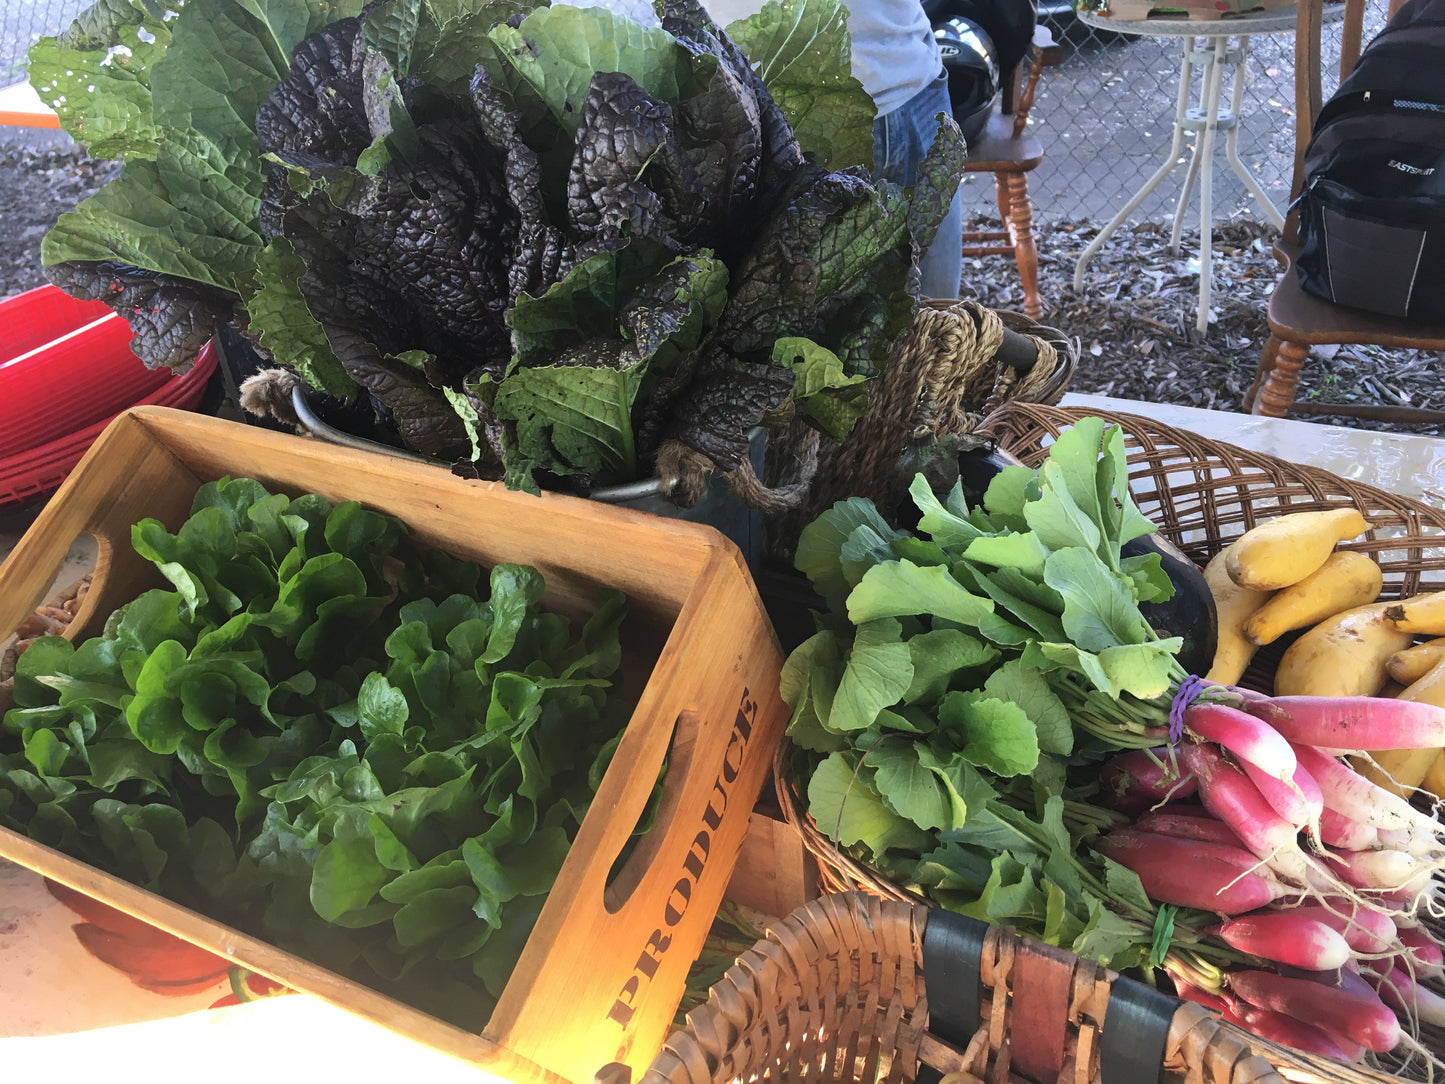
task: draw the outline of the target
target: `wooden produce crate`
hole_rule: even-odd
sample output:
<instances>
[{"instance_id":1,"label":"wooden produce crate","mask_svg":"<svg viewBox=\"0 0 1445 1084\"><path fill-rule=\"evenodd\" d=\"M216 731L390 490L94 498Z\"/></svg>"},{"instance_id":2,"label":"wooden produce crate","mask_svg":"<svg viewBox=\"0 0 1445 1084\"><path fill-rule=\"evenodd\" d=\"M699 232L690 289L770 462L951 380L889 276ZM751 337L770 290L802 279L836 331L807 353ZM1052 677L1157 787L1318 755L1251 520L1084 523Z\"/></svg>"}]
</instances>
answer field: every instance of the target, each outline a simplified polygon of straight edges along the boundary
<instances>
[{"instance_id":1,"label":"wooden produce crate","mask_svg":"<svg viewBox=\"0 0 1445 1084\"><path fill-rule=\"evenodd\" d=\"M130 525L147 515L174 531L186 517L198 486L225 475L255 477L274 492L315 492L333 501L353 499L402 519L417 542L483 563L527 562L546 577L546 605L571 617L585 616L599 586L620 588L630 600L625 669L641 671L635 712L499 1004L481 1035L473 1034L8 830L0 830L0 855L267 976L511 1081L589 1081L600 1065L617 1061L644 1068L660 1046L730 876L787 715L777 689L782 653L737 548L710 528L555 495L533 496L458 478L436 467L153 406L121 414L90 450L0 570L0 637L14 629L43 599L73 539L89 531L100 543L94 585L68 633L74 639L93 635L112 609L161 581L155 569L130 549ZM610 870L644 811L666 754L669 765L656 821L609 883Z\"/></svg>"}]
</instances>

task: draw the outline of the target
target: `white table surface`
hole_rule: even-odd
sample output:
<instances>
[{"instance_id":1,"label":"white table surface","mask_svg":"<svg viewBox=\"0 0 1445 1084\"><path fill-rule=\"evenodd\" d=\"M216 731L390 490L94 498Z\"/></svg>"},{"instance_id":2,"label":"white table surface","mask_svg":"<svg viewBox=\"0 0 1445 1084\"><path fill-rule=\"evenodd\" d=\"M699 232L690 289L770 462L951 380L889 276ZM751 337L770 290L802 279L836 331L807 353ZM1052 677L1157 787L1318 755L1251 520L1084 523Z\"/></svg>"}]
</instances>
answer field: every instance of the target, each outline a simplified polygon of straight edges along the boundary
<instances>
[{"instance_id":1,"label":"white table surface","mask_svg":"<svg viewBox=\"0 0 1445 1084\"><path fill-rule=\"evenodd\" d=\"M1341 477L1419 500L1437 507L1445 507L1445 440L1429 436L1363 430L1287 419L1270 418L1166 404L1147 403L1079 393L1067 393L1061 404L1143 415L1167 425L1258 452L1322 468Z\"/></svg>"},{"instance_id":2,"label":"white table surface","mask_svg":"<svg viewBox=\"0 0 1445 1084\"><path fill-rule=\"evenodd\" d=\"M1131 20L1111 17L1087 10L1077 11L1079 19L1092 28L1133 35L1162 37L1183 36L1222 37L1291 31L1295 29L1297 18L1296 8L1292 5L1286 8L1270 11L1261 11L1215 19L1193 19L1182 16L1161 15L1142 20Z\"/></svg>"}]
</instances>

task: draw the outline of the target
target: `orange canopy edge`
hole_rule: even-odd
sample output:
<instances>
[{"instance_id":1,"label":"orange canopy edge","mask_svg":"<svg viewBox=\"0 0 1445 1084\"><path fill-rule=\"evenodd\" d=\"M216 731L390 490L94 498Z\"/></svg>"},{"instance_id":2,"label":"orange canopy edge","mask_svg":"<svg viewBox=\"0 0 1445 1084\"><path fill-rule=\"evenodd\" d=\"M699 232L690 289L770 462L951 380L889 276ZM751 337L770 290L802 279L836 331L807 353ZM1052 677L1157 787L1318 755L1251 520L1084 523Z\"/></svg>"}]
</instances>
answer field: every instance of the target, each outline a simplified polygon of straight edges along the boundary
<instances>
[{"instance_id":1,"label":"orange canopy edge","mask_svg":"<svg viewBox=\"0 0 1445 1084\"><path fill-rule=\"evenodd\" d=\"M28 82L20 82L0 89L0 125L55 129L61 128L58 115L44 103Z\"/></svg>"}]
</instances>

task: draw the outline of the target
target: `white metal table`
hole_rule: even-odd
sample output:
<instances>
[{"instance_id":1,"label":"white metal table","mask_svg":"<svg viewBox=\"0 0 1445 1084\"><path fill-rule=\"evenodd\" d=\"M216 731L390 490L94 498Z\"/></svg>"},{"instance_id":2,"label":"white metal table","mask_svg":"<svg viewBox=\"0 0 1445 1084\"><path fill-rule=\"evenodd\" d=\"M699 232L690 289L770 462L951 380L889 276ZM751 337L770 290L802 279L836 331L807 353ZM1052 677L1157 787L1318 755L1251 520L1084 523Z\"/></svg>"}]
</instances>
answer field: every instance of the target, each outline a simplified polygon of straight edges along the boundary
<instances>
[{"instance_id":1,"label":"white metal table","mask_svg":"<svg viewBox=\"0 0 1445 1084\"><path fill-rule=\"evenodd\" d=\"M1271 223L1280 229L1285 219L1240 158L1237 149L1240 111L1251 35L1294 31L1297 13L1291 8L1206 21L1164 17L1129 21L1080 10L1079 19L1093 28L1132 35L1182 38L1182 58L1172 142L1164 162L1087 247L1076 263L1074 288L1081 291L1086 264L1133 211L1183 160L1181 156L1187 133L1197 133L1173 219L1169 251L1178 253L1184 213L1197 181L1199 188L1200 219L1198 331L1208 330L1212 245L1212 178L1217 132L1225 131L1226 158ZM1232 88L1229 108L1220 106L1226 66L1232 68ZM1194 69L1203 71L1199 104L1190 106ZM1322 15L1327 23L1343 19L1343 5L1328 5Z\"/></svg>"}]
</instances>

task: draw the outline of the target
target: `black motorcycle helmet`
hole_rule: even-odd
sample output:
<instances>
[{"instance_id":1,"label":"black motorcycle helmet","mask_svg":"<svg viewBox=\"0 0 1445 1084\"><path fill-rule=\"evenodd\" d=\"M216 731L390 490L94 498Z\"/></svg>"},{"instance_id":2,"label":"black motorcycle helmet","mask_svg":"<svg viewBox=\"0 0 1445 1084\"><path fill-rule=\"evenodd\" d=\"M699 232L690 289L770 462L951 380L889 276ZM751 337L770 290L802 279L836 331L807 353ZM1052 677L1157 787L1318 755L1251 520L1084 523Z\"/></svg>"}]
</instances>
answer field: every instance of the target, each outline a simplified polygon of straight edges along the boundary
<instances>
[{"instance_id":1,"label":"black motorcycle helmet","mask_svg":"<svg viewBox=\"0 0 1445 1084\"><path fill-rule=\"evenodd\" d=\"M934 35L938 43L943 66L947 74L951 111L962 132L966 144L973 144L982 132L999 91L1000 72L996 47L988 33L975 21L967 17L956 16L933 22Z\"/></svg>"},{"instance_id":2,"label":"black motorcycle helmet","mask_svg":"<svg viewBox=\"0 0 1445 1084\"><path fill-rule=\"evenodd\" d=\"M975 21L992 40L996 49L996 60L1003 79L1007 80L1027 53L1031 44L1037 19L1037 0L921 0L921 4L932 25L936 27L944 21L960 16Z\"/></svg>"}]
</instances>

